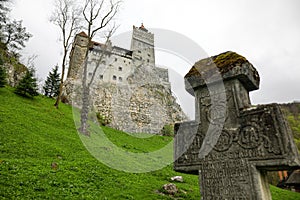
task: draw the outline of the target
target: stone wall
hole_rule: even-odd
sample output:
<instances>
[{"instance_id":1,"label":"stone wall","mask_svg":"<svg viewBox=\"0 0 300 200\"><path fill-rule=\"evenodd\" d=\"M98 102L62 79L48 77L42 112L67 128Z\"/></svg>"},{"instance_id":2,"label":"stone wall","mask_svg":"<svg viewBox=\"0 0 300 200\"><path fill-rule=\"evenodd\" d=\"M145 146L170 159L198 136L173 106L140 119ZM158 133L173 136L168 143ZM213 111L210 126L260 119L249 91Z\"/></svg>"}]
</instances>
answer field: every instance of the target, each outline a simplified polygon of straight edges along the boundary
<instances>
[{"instance_id":1,"label":"stone wall","mask_svg":"<svg viewBox=\"0 0 300 200\"><path fill-rule=\"evenodd\" d=\"M121 130L134 133L140 132L153 133L160 133L161 129L167 124L173 124L187 119L187 118L176 101L171 92L170 85L165 82L158 81L157 68L148 66L144 66L136 69L132 75L128 77L127 82L129 84L104 83L100 83L94 87L92 92L93 104L95 108L100 114L110 122L108 126Z\"/></svg>"}]
</instances>

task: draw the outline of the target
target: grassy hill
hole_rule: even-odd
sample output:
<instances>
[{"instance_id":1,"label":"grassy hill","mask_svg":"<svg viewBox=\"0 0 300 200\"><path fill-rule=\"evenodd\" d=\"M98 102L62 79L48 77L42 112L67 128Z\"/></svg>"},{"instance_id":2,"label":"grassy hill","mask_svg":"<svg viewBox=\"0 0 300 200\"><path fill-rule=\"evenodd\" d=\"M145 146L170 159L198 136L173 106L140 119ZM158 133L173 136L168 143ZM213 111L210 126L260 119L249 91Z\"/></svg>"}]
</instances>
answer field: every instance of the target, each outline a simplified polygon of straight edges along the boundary
<instances>
[{"instance_id":1,"label":"grassy hill","mask_svg":"<svg viewBox=\"0 0 300 200\"><path fill-rule=\"evenodd\" d=\"M11 88L0 88L0 199L175 199L200 199L197 176L181 174L173 171L171 165L160 170L146 173L126 173L109 168L91 156L82 143L75 128L71 107L62 104L59 110L54 108L52 99L40 96L33 99L22 98L14 94ZM104 131L113 142L125 149L135 152L153 151L156 144L160 146L168 143L172 138L157 136L145 139L138 139L118 131L104 127ZM162 194L162 185L170 182L170 176L183 175L184 183L176 183L179 189L179 193L175 197ZM300 200L300 194L280 189L272 186L271 190L274 200Z\"/></svg>"},{"instance_id":2,"label":"grassy hill","mask_svg":"<svg viewBox=\"0 0 300 200\"><path fill-rule=\"evenodd\" d=\"M291 127L294 137L295 142L299 150L300 150L300 103L290 103L288 104L283 104L282 107L285 112L288 121Z\"/></svg>"}]
</instances>

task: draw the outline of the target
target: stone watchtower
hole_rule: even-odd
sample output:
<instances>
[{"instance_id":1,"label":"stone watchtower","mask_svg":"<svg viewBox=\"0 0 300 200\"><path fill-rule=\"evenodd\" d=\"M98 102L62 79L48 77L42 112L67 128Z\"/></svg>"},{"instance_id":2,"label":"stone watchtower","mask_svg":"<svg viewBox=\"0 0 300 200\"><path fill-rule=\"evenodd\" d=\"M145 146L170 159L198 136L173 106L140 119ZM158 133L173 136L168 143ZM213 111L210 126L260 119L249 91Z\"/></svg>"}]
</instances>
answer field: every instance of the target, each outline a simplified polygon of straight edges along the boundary
<instances>
[{"instance_id":1,"label":"stone watchtower","mask_svg":"<svg viewBox=\"0 0 300 200\"><path fill-rule=\"evenodd\" d=\"M131 43L131 51L133 51L133 56L134 64L137 66L144 64L155 66L155 62L154 43L154 34L149 32L144 26L142 23L141 27L137 27L133 26L133 31Z\"/></svg>"},{"instance_id":2,"label":"stone watchtower","mask_svg":"<svg viewBox=\"0 0 300 200\"><path fill-rule=\"evenodd\" d=\"M84 60L86 53L88 42L88 37L86 33L84 32L80 32L82 33L77 34L74 40L74 41L71 52L70 53L70 61L69 68L67 76L67 78L77 79L80 77L78 77L82 69L82 67L81 66Z\"/></svg>"}]
</instances>

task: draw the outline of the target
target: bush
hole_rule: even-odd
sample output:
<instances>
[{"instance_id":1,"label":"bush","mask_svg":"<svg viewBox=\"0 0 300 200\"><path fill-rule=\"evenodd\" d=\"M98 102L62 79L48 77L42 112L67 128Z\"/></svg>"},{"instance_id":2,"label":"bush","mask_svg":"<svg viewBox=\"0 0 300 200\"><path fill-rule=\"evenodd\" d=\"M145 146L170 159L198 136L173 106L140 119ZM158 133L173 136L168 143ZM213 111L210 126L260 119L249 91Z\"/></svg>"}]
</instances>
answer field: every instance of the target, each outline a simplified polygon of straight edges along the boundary
<instances>
[{"instance_id":1,"label":"bush","mask_svg":"<svg viewBox=\"0 0 300 200\"><path fill-rule=\"evenodd\" d=\"M174 124L168 124L164 125L164 126L161 130L161 132L160 130L161 135L166 136L174 136Z\"/></svg>"},{"instance_id":2,"label":"bush","mask_svg":"<svg viewBox=\"0 0 300 200\"><path fill-rule=\"evenodd\" d=\"M105 116L100 114L100 113L95 114L97 115L98 123L99 121L100 126L105 126L109 124L111 122L110 119L109 119Z\"/></svg>"}]
</instances>

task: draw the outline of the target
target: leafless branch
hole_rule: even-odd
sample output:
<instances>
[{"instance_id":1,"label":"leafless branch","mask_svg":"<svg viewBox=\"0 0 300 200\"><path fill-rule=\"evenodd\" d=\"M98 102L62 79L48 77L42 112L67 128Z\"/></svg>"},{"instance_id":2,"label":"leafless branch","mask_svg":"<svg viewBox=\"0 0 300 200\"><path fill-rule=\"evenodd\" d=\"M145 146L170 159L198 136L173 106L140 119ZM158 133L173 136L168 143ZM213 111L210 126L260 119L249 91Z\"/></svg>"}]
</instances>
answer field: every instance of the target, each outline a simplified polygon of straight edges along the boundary
<instances>
[{"instance_id":1,"label":"leafless branch","mask_svg":"<svg viewBox=\"0 0 300 200\"><path fill-rule=\"evenodd\" d=\"M119 27L114 24L112 28L111 28L106 36L106 41L104 45L103 46L101 55L96 64L96 66L93 71L92 77L88 85L89 88L93 83L94 79L94 78L99 67L102 62L104 57L107 53L112 53L107 51L109 50L107 49L109 41L110 41L110 39L117 29Z\"/></svg>"},{"instance_id":2,"label":"leafless branch","mask_svg":"<svg viewBox=\"0 0 300 200\"><path fill-rule=\"evenodd\" d=\"M51 22L58 26L61 32L63 51L62 66L61 81L60 85L59 94L56 101L55 106L58 107L62 91L67 60L67 56L69 52L69 50L71 46L71 41L76 32L79 30L80 26L81 19L80 18L80 10L76 5L74 1L70 0L56 0L55 5L55 9L50 19Z\"/></svg>"}]
</instances>

